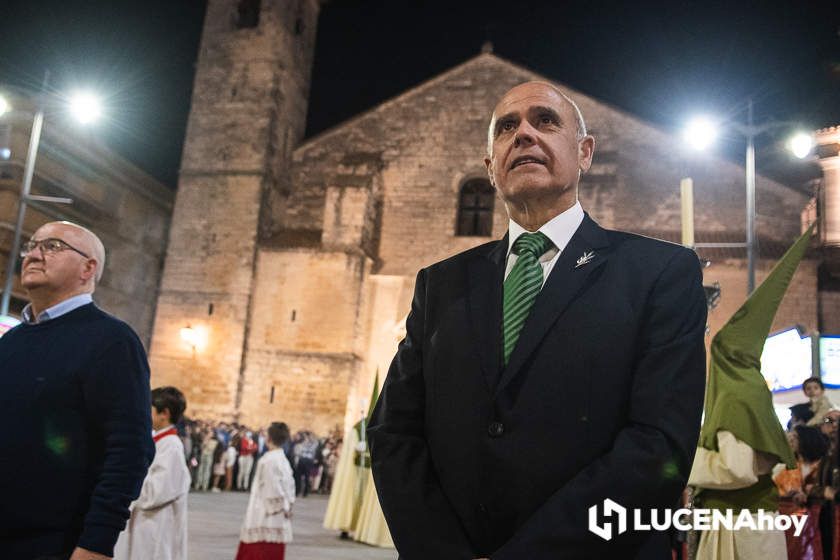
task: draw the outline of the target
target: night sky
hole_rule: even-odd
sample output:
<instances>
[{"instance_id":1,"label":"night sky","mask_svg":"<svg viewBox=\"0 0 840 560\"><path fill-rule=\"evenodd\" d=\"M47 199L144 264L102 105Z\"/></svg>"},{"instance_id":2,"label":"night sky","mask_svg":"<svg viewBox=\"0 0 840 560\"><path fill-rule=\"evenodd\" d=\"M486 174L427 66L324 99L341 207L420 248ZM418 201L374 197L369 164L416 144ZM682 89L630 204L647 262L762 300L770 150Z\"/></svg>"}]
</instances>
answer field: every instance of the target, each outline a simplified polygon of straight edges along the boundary
<instances>
[{"instance_id":1,"label":"night sky","mask_svg":"<svg viewBox=\"0 0 840 560\"><path fill-rule=\"evenodd\" d=\"M757 123L772 119L800 121L807 130L840 124L840 13L835 2L637 2L330 0L321 10L306 136L325 130L478 54L484 40L491 39L496 54L670 130L678 130L688 116L701 111L740 120L747 97L754 99ZM45 69L50 69L52 89L59 93L87 83L106 95L108 119L99 126L102 140L166 184L175 187L205 4L198 0L113 0L106 2L66 0L6 0L0 4L0 82L37 89ZM790 160L777 150L781 137L766 137L759 143L759 172L792 177ZM741 142L734 136L717 148L729 158L741 158Z\"/></svg>"}]
</instances>

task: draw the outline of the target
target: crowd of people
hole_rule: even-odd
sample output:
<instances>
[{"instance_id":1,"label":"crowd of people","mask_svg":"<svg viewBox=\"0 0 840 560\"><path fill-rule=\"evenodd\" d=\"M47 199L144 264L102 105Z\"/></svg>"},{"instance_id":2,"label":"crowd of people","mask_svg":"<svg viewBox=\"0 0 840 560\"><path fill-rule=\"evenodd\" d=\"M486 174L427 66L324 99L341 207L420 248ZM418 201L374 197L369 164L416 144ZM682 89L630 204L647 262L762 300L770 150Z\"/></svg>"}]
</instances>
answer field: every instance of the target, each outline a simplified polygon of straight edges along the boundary
<instances>
[{"instance_id":1,"label":"crowd of people","mask_svg":"<svg viewBox=\"0 0 840 560\"><path fill-rule=\"evenodd\" d=\"M215 492L228 491L248 491L255 474L255 465L268 450L268 438L267 427L254 428L235 422L215 422L206 420L186 418L176 426L181 439L194 490ZM328 494L331 489L342 441L340 430L336 429L326 436L319 437L309 430L300 430L283 444L283 450L292 468L297 495L305 497L310 493Z\"/></svg>"},{"instance_id":2,"label":"crowd of people","mask_svg":"<svg viewBox=\"0 0 840 560\"><path fill-rule=\"evenodd\" d=\"M840 556L840 465L838 421L840 423L840 410L826 397L824 385L818 377L806 379L801 388L810 401L791 406L791 418L787 428L788 441L796 458L797 468L791 470L777 467L774 477L780 496L780 513L809 516L803 533L798 539L791 534L787 535L788 556L789 560L812 559L833 559Z\"/></svg>"}]
</instances>

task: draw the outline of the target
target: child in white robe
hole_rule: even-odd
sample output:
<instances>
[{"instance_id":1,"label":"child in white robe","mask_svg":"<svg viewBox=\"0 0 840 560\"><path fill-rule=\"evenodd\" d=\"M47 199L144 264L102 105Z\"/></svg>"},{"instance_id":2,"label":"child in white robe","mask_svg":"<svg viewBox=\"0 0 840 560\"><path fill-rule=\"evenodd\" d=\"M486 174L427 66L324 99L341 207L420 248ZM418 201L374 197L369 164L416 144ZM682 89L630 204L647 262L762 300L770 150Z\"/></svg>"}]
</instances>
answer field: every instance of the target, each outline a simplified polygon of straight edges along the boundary
<instances>
[{"instance_id":1,"label":"child in white robe","mask_svg":"<svg viewBox=\"0 0 840 560\"><path fill-rule=\"evenodd\" d=\"M235 560L284 560L285 544L292 541L291 509L295 499L295 487L292 469L281 446L289 439L289 430L285 423L274 422L268 429L267 445L269 450L260 459L257 464L246 515L241 529L239 549Z\"/></svg>"},{"instance_id":2,"label":"child in white robe","mask_svg":"<svg viewBox=\"0 0 840 560\"><path fill-rule=\"evenodd\" d=\"M191 483L189 470L186 465L183 445L174 426L181 418L186 407L186 402L182 393L173 386L154 389L151 394L153 435L157 452L144 480L140 496L131 505L131 516L124 531L120 535L115 548L114 560L187 560L187 497Z\"/></svg>"}]
</instances>

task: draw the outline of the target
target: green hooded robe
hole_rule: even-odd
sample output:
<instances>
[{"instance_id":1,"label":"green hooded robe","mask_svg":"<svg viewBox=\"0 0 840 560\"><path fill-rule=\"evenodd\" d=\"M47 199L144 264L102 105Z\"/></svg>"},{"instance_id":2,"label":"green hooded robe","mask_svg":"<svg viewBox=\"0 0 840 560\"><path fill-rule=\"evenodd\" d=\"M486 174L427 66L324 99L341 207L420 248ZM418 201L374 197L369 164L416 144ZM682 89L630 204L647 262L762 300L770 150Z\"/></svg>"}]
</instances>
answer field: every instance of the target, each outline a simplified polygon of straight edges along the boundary
<instances>
[{"instance_id":1,"label":"green hooded robe","mask_svg":"<svg viewBox=\"0 0 840 560\"><path fill-rule=\"evenodd\" d=\"M709 450L718 451L717 433L723 430L731 432L738 440L747 444L755 451L774 456L789 468L796 468L796 461L772 404L772 395L761 372L760 358L775 315L797 267L806 252L814 226L810 227L785 254L762 283L716 335L711 343L711 356L704 407L704 420L698 445ZM732 490L699 489L697 496L703 507L718 509L776 510L778 506L778 494L770 474L760 476L757 483L747 488Z\"/></svg>"}]
</instances>

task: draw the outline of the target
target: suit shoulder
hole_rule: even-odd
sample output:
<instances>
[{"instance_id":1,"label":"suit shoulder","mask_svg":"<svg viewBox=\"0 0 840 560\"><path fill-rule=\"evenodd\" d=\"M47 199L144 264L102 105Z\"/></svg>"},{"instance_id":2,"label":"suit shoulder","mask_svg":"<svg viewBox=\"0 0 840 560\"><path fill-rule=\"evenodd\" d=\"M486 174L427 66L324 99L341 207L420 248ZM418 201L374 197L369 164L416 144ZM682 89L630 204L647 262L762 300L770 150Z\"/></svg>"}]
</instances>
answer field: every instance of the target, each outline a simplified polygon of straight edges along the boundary
<instances>
[{"instance_id":1,"label":"suit shoulder","mask_svg":"<svg viewBox=\"0 0 840 560\"><path fill-rule=\"evenodd\" d=\"M629 232L614 230L605 230L611 245L617 253L629 253L639 256L643 256L647 259L657 259L666 262L676 258L685 258L689 256L698 260L697 254L694 250L677 243Z\"/></svg>"},{"instance_id":2,"label":"suit shoulder","mask_svg":"<svg viewBox=\"0 0 840 560\"><path fill-rule=\"evenodd\" d=\"M612 246L619 250L628 250L648 252L654 254L660 254L666 258L673 258L676 253L694 253L691 249L676 243L635 233L617 230L605 230Z\"/></svg>"},{"instance_id":3,"label":"suit shoulder","mask_svg":"<svg viewBox=\"0 0 840 560\"><path fill-rule=\"evenodd\" d=\"M628 269L636 268L647 273L657 275L670 266L676 265L685 270L700 270L700 259L695 251L679 244L634 233L614 230L606 230L614 255L623 260Z\"/></svg>"}]
</instances>

